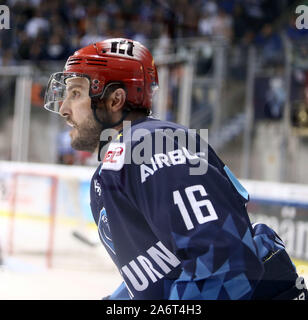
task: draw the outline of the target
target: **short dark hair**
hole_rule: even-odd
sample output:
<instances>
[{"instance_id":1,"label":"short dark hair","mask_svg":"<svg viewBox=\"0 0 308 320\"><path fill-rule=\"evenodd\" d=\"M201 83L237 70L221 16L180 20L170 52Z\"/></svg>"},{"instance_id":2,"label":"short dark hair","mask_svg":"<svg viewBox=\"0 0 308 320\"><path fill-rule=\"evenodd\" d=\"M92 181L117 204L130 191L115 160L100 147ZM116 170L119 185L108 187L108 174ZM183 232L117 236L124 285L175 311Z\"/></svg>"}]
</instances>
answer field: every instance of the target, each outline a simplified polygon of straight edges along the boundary
<instances>
[{"instance_id":1,"label":"short dark hair","mask_svg":"<svg viewBox=\"0 0 308 320\"><path fill-rule=\"evenodd\" d=\"M125 101L125 105L124 105L123 109L128 109L142 114L146 116L148 116L151 114L151 110L142 106L135 105L129 102ZM111 93L120 88L126 91L125 85L123 83L117 82L115 83L110 83L107 87L103 97L102 98L103 102L104 100L104 103Z\"/></svg>"}]
</instances>

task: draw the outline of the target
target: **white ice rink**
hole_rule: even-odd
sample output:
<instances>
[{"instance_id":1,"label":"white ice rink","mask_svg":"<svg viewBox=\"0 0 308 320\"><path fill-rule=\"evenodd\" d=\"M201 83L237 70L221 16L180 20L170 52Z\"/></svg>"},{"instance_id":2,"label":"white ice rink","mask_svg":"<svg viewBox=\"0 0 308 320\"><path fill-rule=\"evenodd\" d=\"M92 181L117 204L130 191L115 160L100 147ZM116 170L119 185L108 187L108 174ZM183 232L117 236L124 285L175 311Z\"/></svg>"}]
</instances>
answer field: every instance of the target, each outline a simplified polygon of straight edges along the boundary
<instances>
[{"instance_id":1,"label":"white ice rink","mask_svg":"<svg viewBox=\"0 0 308 320\"><path fill-rule=\"evenodd\" d=\"M121 281L120 277L116 272L108 271L82 271L58 269L56 268L49 270L45 268L37 268L30 264L25 264L22 260L15 258L8 258L4 267L0 268L0 300L91 300L98 300L114 291Z\"/></svg>"},{"instance_id":2,"label":"white ice rink","mask_svg":"<svg viewBox=\"0 0 308 320\"><path fill-rule=\"evenodd\" d=\"M100 243L97 247L89 247L72 236L72 228L77 226L63 225L57 226L55 235L54 248L55 252L52 258L52 268L47 268L46 249L48 230L44 221L18 220L15 225L14 240L14 251L12 255L8 255L8 222L6 218L0 216L0 239L3 250L3 264L0 268L0 300L14 300L18 299L29 300L90 300L98 300L114 291L122 281L108 254ZM86 228L90 235L96 234L96 230Z\"/></svg>"}]
</instances>

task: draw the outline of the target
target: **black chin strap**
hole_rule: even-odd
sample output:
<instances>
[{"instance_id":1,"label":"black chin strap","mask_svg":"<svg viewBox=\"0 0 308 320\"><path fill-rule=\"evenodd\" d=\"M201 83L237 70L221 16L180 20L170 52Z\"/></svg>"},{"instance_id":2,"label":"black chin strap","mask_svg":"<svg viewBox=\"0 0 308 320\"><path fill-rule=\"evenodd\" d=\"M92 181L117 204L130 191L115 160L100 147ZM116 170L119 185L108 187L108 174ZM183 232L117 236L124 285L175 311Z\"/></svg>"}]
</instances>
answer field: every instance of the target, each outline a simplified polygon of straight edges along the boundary
<instances>
[{"instance_id":1,"label":"black chin strap","mask_svg":"<svg viewBox=\"0 0 308 320\"><path fill-rule=\"evenodd\" d=\"M114 123L105 122L100 119L99 118L97 114L97 106L92 100L91 105L91 107L95 120L102 125L102 130L113 128L122 123L125 119L131 110L129 108L125 108L122 113L122 116L120 120ZM101 161L101 157L100 156L101 150L106 144L110 142L110 140L106 141L101 141L100 139L98 154L98 161Z\"/></svg>"}]
</instances>

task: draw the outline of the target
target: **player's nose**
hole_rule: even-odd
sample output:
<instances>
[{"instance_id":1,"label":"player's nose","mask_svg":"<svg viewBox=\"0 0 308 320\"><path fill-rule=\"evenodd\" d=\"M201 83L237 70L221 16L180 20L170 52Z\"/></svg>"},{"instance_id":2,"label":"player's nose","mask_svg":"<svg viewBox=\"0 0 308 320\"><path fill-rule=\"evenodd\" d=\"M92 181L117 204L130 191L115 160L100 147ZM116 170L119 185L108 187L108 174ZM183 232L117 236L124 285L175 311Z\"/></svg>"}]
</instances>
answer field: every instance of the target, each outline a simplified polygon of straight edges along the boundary
<instances>
[{"instance_id":1,"label":"player's nose","mask_svg":"<svg viewBox=\"0 0 308 320\"><path fill-rule=\"evenodd\" d=\"M71 109L69 103L67 99L63 99L65 100L63 101L61 106L60 107L59 112L61 116L66 117L71 115Z\"/></svg>"}]
</instances>

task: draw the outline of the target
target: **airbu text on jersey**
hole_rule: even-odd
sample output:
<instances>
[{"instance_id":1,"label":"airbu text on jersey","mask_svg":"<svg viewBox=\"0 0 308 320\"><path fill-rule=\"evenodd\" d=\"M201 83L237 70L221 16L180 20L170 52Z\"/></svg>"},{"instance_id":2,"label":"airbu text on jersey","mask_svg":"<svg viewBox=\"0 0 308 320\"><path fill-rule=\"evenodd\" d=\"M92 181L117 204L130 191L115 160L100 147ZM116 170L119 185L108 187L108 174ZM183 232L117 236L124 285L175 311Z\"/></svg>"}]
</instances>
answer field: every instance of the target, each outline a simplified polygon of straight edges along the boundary
<instances>
[{"instance_id":1,"label":"airbu text on jersey","mask_svg":"<svg viewBox=\"0 0 308 320\"><path fill-rule=\"evenodd\" d=\"M141 179L141 183L144 183L148 177L154 174L158 170L165 166L169 167L173 165L183 164L186 163L187 159L190 160L200 159L199 156L203 156L206 154L201 152L202 153L191 154L184 146L182 148L170 151L165 154L161 153L154 154L150 159L151 163L150 165L145 164L141 164L140 167Z\"/></svg>"},{"instance_id":2,"label":"airbu text on jersey","mask_svg":"<svg viewBox=\"0 0 308 320\"><path fill-rule=\"evenodd\" d=\"M140 255L132 260L121 268L121 274L129 281L125 281L126 285L130 288L130 283L136 291L143 291L147 289L150 283L150 281L154 283L163 277L170 272L175 268L180 265L181 262L179 260L172 252L165 247L163 243L159 241L154 245L152 246L146 251L146 255Z\"/></svg>"}]
</instances>

